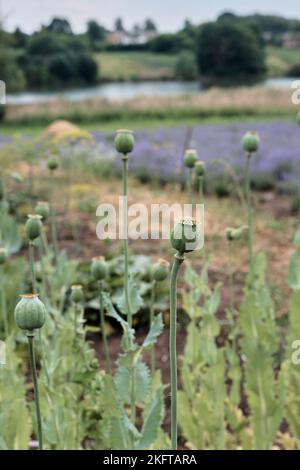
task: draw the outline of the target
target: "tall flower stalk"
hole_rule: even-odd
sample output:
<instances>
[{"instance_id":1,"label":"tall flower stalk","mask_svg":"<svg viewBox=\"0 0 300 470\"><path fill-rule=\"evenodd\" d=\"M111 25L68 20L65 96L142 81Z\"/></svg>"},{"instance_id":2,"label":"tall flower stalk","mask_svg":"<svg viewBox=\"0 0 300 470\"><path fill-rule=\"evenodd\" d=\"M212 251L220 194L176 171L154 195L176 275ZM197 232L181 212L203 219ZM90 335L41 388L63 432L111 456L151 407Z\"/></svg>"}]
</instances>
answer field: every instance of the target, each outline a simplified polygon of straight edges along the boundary
<instances>
[{"instance_id":1,"label":"tall flower stalk","mask_svg":"<svg viewBox=\"0 0 300 470\"><path fill-rule=\"evenodd\" d=\"M123 186L123 226L124 248L124 293L127 317L129 328L132 328L132 313L130 300L129 283L129 264L128 241L128 154L132 152L135 143L134 139L133 132L129 130L118 130L115 139L115 148L122 156L123 170L122 174ZM136 418L135 389L135 368L133 365L131 372L131 420L134 425Z\"/></svg>"},{"instance_id":2,"label":"tall flower stalk","mask_svg":"<svg viewBox=\"0 0 300 470\"><path fill-rule=\"evenodd\" d=\"M192 219L185 219L176 224L171 234L171 241L172 247L176 250L170 276L170 324L169 347L170 365L171 387L171 446L172 450L177 450L177 354L176 339L177 317L177 280L180 267L184 260L184 254L196 250L200 240L200 234L198 230L196 222Z\"/></svg>"},{"instance_id":3,"label":"tall flower stalk","mask_svg":"<svg viewBox=\"0 0 300 470\"><path fill-rule=\"evenodd\" d=\"M248 221L248 253L250 268L252 267L253 259L253 214L251 194L251 162L252 156L259 148L260 140L258 134L254 132L249 132L244 135L242 140L243 148L246 154L245 177L245 193L247 209Z\"/></svg>"},{"instance_id":4,"label":"tall flower stalk","mask_svg":"<svg viewBox=\"0 0 300 470\"><path fill-rule=\"evenodd\" d=\"M42 231L42 227L41 216L37 215L29 215L27 221L25 225L25 230L27 237L29 241L29 260L31 280L32 290L35 293L37 293L36 277L35 272L34 249L34 244L36 239L40 237Z\"/></svg>"},{"instance_id":5,"label":"tall flower stalk","mask_svg":"<svg viewBox=\"0 0 300 470\"><path fill-rule=\"evenodd\" d=\"M43 440L42 423L40 407L40 403L38 382L36 366L34 343L35 331L41 329L45 322L46 310L44 304L41 302L36 294L23 295L15 309L15 320L19 328L25 331L28 341L30 366L31 370L34 389L34 397L36 413L37 427L39 446L39 450L43 450Z\"/></svg>"},{"instance_id":6,"label":"tall flower stalk","mask_svg":"<svg viewBox=\"0 0 300 470\"><path fill-rule=\"evenodd\" d=\"M186 167L188 170L188 200L189 204L193 204L193 180L194 170L195 164L197 160L197 155L196 151L192 149L188 149L185 153L184 158L184 163Z\"/></svg>"},{"instance_id":7,"label":"tall flower stalk","mask_svg":"<svg viewBox=\"0 0 300 470\"><path fill-rule=\"evenodd\" d=\"M169 263L163 259L159 259L153 266L151 275L152 279L151 291L150 302L150 308L149 329L150 329L154 319L155 309L156 292L157 284L162 282L167 279L169 272ZM156 368L155 349L155 345L152 346L151 353L151 370L153 376Z\"/></svg>"},{"instance_id":8,"label":"tall flower stalk","mask_svg":"<svg viewBox=\"0 0 300 470\"><path fill-rule=\"evenodd\" d=\"M48 168L50 173L49 178L49 197L50 205L51 227L51 235L56 265L58 264L58 253L59 253L57 237L56 216L54 205L54 173L58 167L58 161L56 157L53 156L48 159Z\"/></svg>"}]
</instances>

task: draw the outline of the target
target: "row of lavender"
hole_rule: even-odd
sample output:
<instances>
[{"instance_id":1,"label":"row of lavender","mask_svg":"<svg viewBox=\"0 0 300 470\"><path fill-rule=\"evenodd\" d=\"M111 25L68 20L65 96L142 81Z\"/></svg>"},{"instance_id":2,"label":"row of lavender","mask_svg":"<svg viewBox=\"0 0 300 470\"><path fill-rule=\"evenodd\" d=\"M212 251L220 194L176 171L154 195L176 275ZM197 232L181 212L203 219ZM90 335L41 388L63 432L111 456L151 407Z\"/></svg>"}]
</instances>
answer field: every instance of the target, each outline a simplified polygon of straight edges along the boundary
<instances>
[{"instance_id":1,"label":"row of lavender","mask_svg":"<svg viewBox=\"0 0 300 470\"><path fill-rule=\"evenodd\" d=\"M262 142L260 150L253 163L253 175L268 174L273 176L279 184L296 184L298 180L299 170L300 150L299 146L300 138L300 128L297 123L289 122L266 122L252 124L246 123L225 125L221 124L207 124L190 127L186 126L158 128L139 130L135 132L137 143L131 158L131 170L136 172L143 171L152 176L172 180L181 178L184 172L182 158L184 147L191 147L196 149L200 157L206 164L209 170L208 174L213 175L224 173L224 162L237 170L242 168L244 161L240 144L241 137L251 127L259 133ZM94 136L97 142L109 148L111 144L112 134L94 132Z\"/></svg>"}]
</instances>

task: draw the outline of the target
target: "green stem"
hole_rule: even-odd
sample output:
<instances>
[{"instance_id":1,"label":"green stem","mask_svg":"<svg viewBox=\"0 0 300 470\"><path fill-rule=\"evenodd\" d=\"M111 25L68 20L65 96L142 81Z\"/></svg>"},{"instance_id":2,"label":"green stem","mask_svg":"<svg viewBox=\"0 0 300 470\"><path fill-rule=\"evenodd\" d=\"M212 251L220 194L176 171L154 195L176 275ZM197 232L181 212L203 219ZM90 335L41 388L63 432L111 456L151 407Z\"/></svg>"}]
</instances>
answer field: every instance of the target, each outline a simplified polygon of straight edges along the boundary
<instances>
[{"instance_id":1,"label":"green stem","mask_svg":"<svg viewBox=\"0 0 300 470\"><path fill-rule=\"evenodd\" d=\"M40 409L39 398L39 393L37 376L36 367L34 348L33 342L34 338L34 337L28 334L27 337L28 337L29 351L30 363L34 388L34 396L36 411L36 413L38 432L39 450L43 450L42 426Z\"/></svg>"},{"instance_id":2,"label":"green stem","mask_svg":"<svg viewBox=\"0 0 300 470\"><path fill-rule=\"evenodd\" d=\"M110 356L109 351L106 332L105 327L104 311L104 307L102 291L102 284L103 283L99 282L99 293L100 313L100 321L102 337L103 344L103 348L106 364L107 369L110 374L112 373Z\"/></svg>"},{"instance_id":3,"label":"green stem","mask_svg":"<svg viewBox=\"0 0 300 470\"><path fill-rule=\"evenodd\" d=\"M56 220L56 216L54 206L54 199L53 195L54 191L54 180L53 171L50 171L49 191L50 193L49 197L50 203L50 207L51 229L51 233L52 241L54 252L55 257L56 265L58 265L58 252L59 252L58 248L57 235Z\"/></svg>"},{"instance_id":4,"label":"green stem","mask_svg":"<svg viewBox=\"0 0 300 470\"><path fill-rule=\"evenodd\" d=\"M29 253L30 269L31 277L32 291L33 293L37 293L36 279L35 275L34 258L34 243L35 242L31 241L29 243Z\"/></svg>"},{"instance_id":5,"label":"green stem","mask_svg":"<svg viewBox=\"0 0 300 470\"><path fill-rule=\"evenodd\" d=\"M203 176L200 176L199 179L199 203L202 205L204 205L204 180ZM203 259L204 265L206 262L206 254L205 245L204 243L202 250Z\"/></svg>"},{"instance_id":6,"label":"green stem","mask_svg":"<svg viewBox=\"0 0 300 470\"><path fill-rule=\"evenodd\" d=\"M169 345L171 385L171 438L172 450L177 450L177 362L176 339L177 311L177 278L180 266L184 260L184 256L182 254L176 253L171 272L170 281L170 328Z\"/></svg>"},{"instance_id":7,"label":"green stem","mask_svg":"<svg viewBox=\"0 0 300 470\"><path fill-rule=\"evenodd\" d=\"M128 266L129 262L128 245L128 159L127 155L122 155L123 165L123 193L124 201L123 199L124 206L123 210L124 240L124 283L125 299L128 323L130 328L132 327L132 316L130 303L129 286L129 270Z\"/></svg>"},{"instance_id":8,"label":"green stem","mask_svg":"<svg viewBox=\"0 0 300 470\"><path fill-rule=\"evenodd\" d=\"M228 258L228 277L229 297L229 301L231 314L233 317L234 307L234 297L233 278L232 258L232 242L228 240L227 244Z\"/></svg>"},{"instance_id":9,"label":"green stem","mask_svg":"<svg viewBox=\"0 0 300 470\"><path fill-rule=\"evenodd\" d=\"M154 319L154 306L155 300L156 286L156 282L154 279L151 290L150 309L150 322L149 329L150 329ZM153 345L151 349L151 369L152 375L154 375L156 367L155 354L155 345Z\"/></svg>"},{"instance_id":10,"label":"green stem","mask_svg":"<svg viewBox=\"0 0 300 470\"><path fill-rule=\"evenodd\" d=\"M250 176L250 171L251 153L248 153L247 155L245 175L245 188L246 200L248 216L248 252L250 268L252 267L253 255L253 221L252 208L251 199Z\"/></svg>"},{"instance_id":11,"label":"green stem","mask_svg":"<svg viewBox=\"0 0 300 470\"><path fill-rule=\"evenodd\" d=\"M188 182L188 196L189 204L192 204L193 202L193 190L192 192L193 186L193 168L191 168L189 169Z\"/></svg>"},{"instance_id":12,"label":"green stem","mask_svg":"<svg viewBox=\"0 0 300 470\"><path fill-rule=\"evenodd\" d=\"M2 311L4 328L5 338L8 338L9 331L7 313L7 307L5 291L5 277L4 268L5 267L1 266L1 292L1 309Z\"/></svg>"}]
</instances>

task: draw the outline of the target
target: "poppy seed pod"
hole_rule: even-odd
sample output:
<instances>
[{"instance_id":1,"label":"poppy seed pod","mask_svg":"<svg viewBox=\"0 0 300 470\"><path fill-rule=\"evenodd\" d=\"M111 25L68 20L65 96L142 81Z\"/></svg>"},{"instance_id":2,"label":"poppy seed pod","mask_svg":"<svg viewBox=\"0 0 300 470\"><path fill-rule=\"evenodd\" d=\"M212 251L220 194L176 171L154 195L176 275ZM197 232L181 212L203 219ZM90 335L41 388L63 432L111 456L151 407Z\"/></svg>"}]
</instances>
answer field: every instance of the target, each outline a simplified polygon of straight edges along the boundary
<instances>
[{"instance_id":1,"label":"poppy seed pod","mask_svg":"<svg viewBox=\"0 0 300 470\"><path fill-rule=\"evenodd\" d=\"M235 241L240 240L243 235L243 233L249 228L245 226L241 226L243 227L235 228L227 228L226 231L226 237L228 241Z\"/></svg>"},{"instance_id":2,"label":"poppy seed pod","mask_svg":"<svg viewBox=\"0 0 300 470\"><path fill-rule=\"evenodd\" d=\"M45 306L41 300L39 299L37 294L29 294L27 295L22 295L20 300L15 309L14 314L15 320L17 325L20 329L25 330L32 333L34 330L39 329L43 326L45 322L46 310Z\"/></svg>"},{"instance_id":3,"label":"poppy seed pod","mask_svg":"<svg viewBox=\"0 0 300 470\"><path fill-rule=\"evenodd\" d=\"M35 240L37 238L41 235L42 224L40 215L28 215L28 219L25 225L25 230L27 238L31 241Z\"/></svg>"},{"instance_id":4,"label":"poppy seed pod","mask_svg":"<svg viewBox=\"0 0 300 470\"><path fill-rule=\"evenodd\" d=\"M253 153L257 151L259 147L260 143L260 139L258 134L255 132L247 132L242 139L243 148L245 152L249 153Z\"/></svg>"},{"instance_id":5,"label":"poppy seed pod","mask_svg":"<svg viewBox=\"0 0 300 470\"><path fill-rule=\"evenodd\" d=\"M51 156L48 160L48 161L47 165L49 170L51 171L55 171L58 167L59 165L57 157L53 156Z\"/></svg>"},{"instance_id":6,"label":"poppy seed pod","mask_svg":"<svg viewBox=\"0 0 300 470\"><path fill-rule=\"evenodd\" d=\"M81 285L72 285L71 288L71 298L72 302L76 303L80 303L81 302L84 300L84 296L83 292L82 287Z\"/></svg>"},{"instance_id":7,"label":"poppy seed pod","mask_svg":"<svg viewBox=\"0 0 300 470\"><path fill-rule=\"evenodd\" d=\"M50 212L49 206L47 202L45 202L39 201L35 209L35 213L41 217L43 221L46 221L48 219Z\"/></svg>"},{"instance_id":8,"label":"poppy seed pod","mask_svg":"<svg viewBox=\"0 0 300 470\"><path fill-rule=\"evenodd\" d=\"M133 134L134 133L130 130L123 129L116 131L116 134L114 142L115 147L118 152L124 155L125 155L129 153L133 150L135 142Z\"/></svg>"},{"instance_id":9,"label":"poppy seed pod","mask_svg":"<svg viewBox=\"0 0 300 470\"><path fill-rule=\"evenodd\" d=\"M186 253L194 251L197 247L199 242L200 236L199 229L195 220L190 218L186 218L176 224L171 234L171 242L172 246L178 253L182 255Z\"/></svg>"},{"instance_id":10,"label":"poppy seed pod","mask_svg":"<svg viewBox=\"0 0 300 470\"><path fill-rule=\"evenodd\" d=\"M184 163L186 167L190 169L194 168L196 161L197 163L197 159L198 159L196 150L191 149L187 149L189 150L186 150L184 158Z\"/></svg>"},{"instance_id":11,"label":"poppy seed pod","mask_svg":"<svg viewBox=\"0 0 300 470\"><path fill-rule=\"evenodd\" d=\"M168 278L169 270L169 262L163 259L159 259L153 266L152 271L152 278L157 282L161 282Z\"/></svg>"},{"instance_id":12,"label":"poppy seed pod","mask_svg":"<svg viewBox=\"0 0 300 470\"><path fill-rule=\"evenodd\" d=\"M103 280L107 277L108 273L108 267L104 257L100 256L98 257L94 257L92 260L91 269L91 273L94 278L99 281Z\"/></svg>"},{"instance_id":13,"label":"poppy seed pod","mask_svg":"<svg viewBox=\"0 0 300 470\"><path fill-rule=\"evenodd\" d=\"M197 176L202 177L205 175L205 163L202 161L198 160L195 164L195 171Z\"/></svg>"},{"instance_id":14,"label":"poppy seed pod","mask_svg":"<svg viewBox=\"0 0 300 470\"><path fill-rule=\"evenodd\" d=\"M3 265L5 262L7 258L7 252L5 248L3 247L1 248L0 249L0 265Z\"/></svg>"}]
</instances>

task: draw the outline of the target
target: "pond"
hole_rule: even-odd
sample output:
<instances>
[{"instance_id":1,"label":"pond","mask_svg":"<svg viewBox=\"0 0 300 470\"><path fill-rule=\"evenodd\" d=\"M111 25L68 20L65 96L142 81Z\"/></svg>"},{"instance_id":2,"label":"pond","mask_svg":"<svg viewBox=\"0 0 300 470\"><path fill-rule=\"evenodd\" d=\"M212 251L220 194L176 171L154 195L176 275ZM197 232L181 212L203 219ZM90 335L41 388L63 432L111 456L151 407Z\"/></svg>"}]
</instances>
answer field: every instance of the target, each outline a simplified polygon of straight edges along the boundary
<instances>
[{"instance_id":1,"label":"pond","mask_svg":"<svg viewBox=\"0 0 300 470\"><path fill-rule=\"evenodd\" d=\"M32 104L55 101L61 99L72 102L76 102L100 97L110 100L123 100L135 98L142 95L149 96L153 95L162 96L176 96L189 94L193 95L199 93L203 88L199 82L169 81L149 81L145 82L128 82L108 83L86 88L72 89L60 92L56 91L52 92L23 92L16 94L11 94L7 95L7 104L15 105ZM292 83L296 79L290 78L271 78L262 83L268 87L290 88Z\"/></svg>"}]
</instances>

